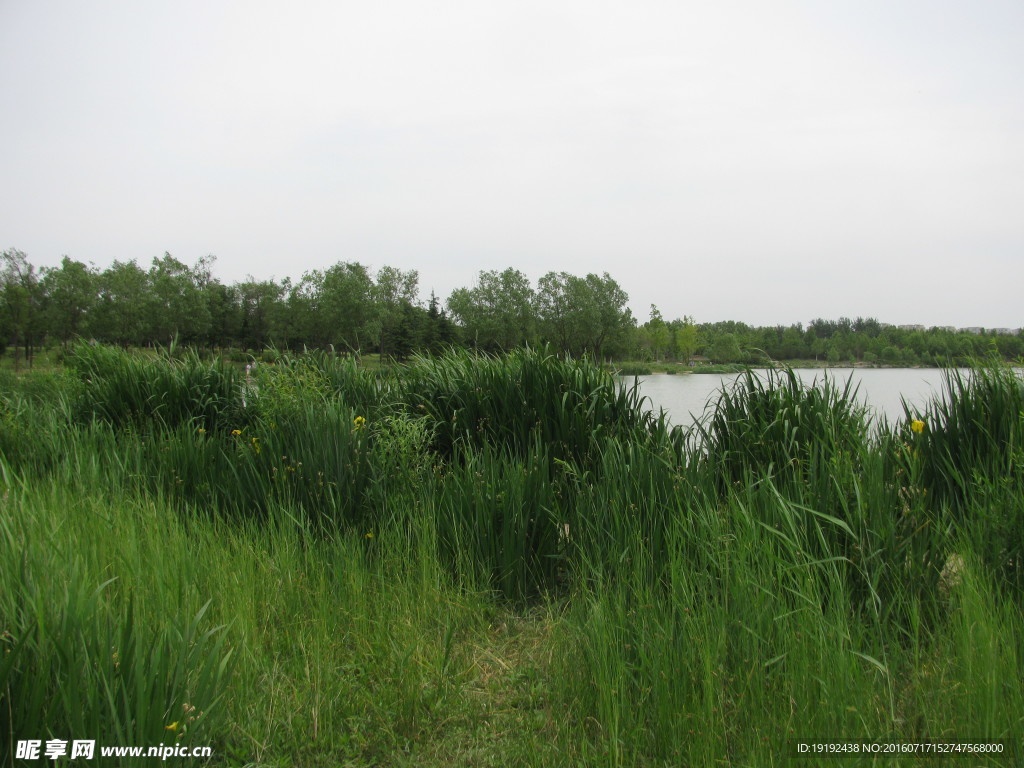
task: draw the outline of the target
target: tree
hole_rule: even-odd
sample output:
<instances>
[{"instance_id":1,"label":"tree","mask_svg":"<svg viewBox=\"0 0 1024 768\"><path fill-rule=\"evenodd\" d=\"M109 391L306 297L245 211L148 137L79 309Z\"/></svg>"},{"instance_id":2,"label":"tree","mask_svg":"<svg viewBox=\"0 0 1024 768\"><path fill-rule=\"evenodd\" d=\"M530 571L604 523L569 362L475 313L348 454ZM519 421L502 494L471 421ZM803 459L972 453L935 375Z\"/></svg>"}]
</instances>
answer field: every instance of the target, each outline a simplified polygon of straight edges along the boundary
<instances>
[{"instance_id":1,"label":"tree","mask_svg":"<svg viewBox=\"0 0 1024 768\"><path fill-rule=\"evenodd\" d=\"M206 337L210 326L209 307L203 292L210 279L210 267L214 258L208 257L199 260L194 268L189 267L166 252L162 258L154 258L149 274L150 291L147 302L148 316L148 340L155 342L170 342L179 337L186 342L196 342Z\"/></svg>"},{"instance_id":2,"label":"tree","mask_svg":"<svg viewBox=\"0 0 1024 768\"><path fill-rule=\"evenodd\" d=\"M126 346L132 344L143 344L146 339L146 323L149 288L148 276L135 261L121 262L115 260L110 267L98 276L98 295L93 314L88 324L92 334L101 340Z\"/></svg>"},{"instance_id":3,"label":"tree","mask_svg":"<svg viewBox=\"0 0 1024 768\"><path fill-rule=\"evenodd\" d=\"M0 275L0 308L5 333L15 351L15 365L18 365L17 348L22 345L24 359L31 368L34 349L43 336L43 294L38 274L23 252L12 248L2 253L2 271Z\"/></svg>"},{"instance_id":4,"label":"tree","mask_svg":"<svg viewBox=\"0 0 1024 768\"><path fill-rule=\"evenodd\" d=\"M286 342L285 329L274 322L277 316L287 313L287 309L284 305L285 287L272 280L258 281L249 275L246 281L236 286L237 297L240 307L241 320L238 339L242 346L249 349L262 349L277 335L278 340Z\"/></svg>"},{"instance_id":5,"label":"tree","mask_svg":"<svg viewBox=\"0 0 1024 768\"><path fill-rule=\"evenodd\" d=\"M417 307L406 301L402 301L392 319L384 331L384 345L393 359L399 362L405 361L411 355L414 350L422 345L423 330L426 313L421 307Z\"/></svg>"},{"instance_id":6,"label":"tree","mask_svg":"<svg viewBox=\"0 0 1024 768\"><path fill-rule=\"evenodd\" d=\"M674 333L673 341L677 358L683 362L688 363L696 351L698 342L698 329L691 316L685 316L680 320L675 320L670 325Z\"/></svg>"},{"instance_id":7,"label":"tree","mask_svg":"<svg viewBox=\"0 0 1024 768\"><path fill-rule=\"evenodd\" d=\"M713 362L726 363L734 363L740 360L742 356L742 352L735 334L733 333L724 333L719 336L708 351L708 355Z\"/></svg>"},{"instance_id":8,"label":"tree","mask_svg":"<svg viewBox=\"0 0 1024 768\"><path fill-rule=\"evenodd\" d=\"M466 341L475 347L491 351L507 350L530 343L534 337L536 321L534 309L534 292L526 275L512 267L500 272L494 271L480 271L476 285L470 289L461 288L454 291L448 301L449 310L462 327Z\"/></svg>"},{"instance_id":9,"label":"tree","mask_svg":"<svg viewBox=\"0 0 1024 768\"><path fill-rule=\"evenodd\" d=\"M373 281L367 268L356 262L339 262L324 271L316 270L305 273L288 297L290 331L286 335L291 343L323 348L331 346L351 350L359 350L365 337L372 335L379 342L381 327L376 324L379 319L376 311Z\"/></svg>"},{"instance_id":10,"label":"tree","mask_svg":"<svg viewBox=\"0 0 1024 768\"><path fill-rule=\"evenodd\" d=\"M50 333L59 340L62 346L66 348L71 340L83 333L88 315L96 303L97 291L97 276L96 271L82 263L63 256L60 268L43 269L41 287L46 300L46 325Z\"/></svg>"},{"instance_id":11,"label":"tree","mask_svg":"<svg viewBox=\"0 0 1024 768\"><path fill-rule=\"evenodd\" d=\"M372 315L371 295L374 285L367 268L356 262L348 263L339 262L325 271L323 275L319 305L319 323L326 331L328 344L352 350L360 350L360 333L364 333Z\"/></svg>"},{"instance_id":12,"label":"tree","mask_svg":"<svg viewBox=\"0 0 1024 768\"><path fill-rule=\"evenodd\" d=\"M373 313L368 324L377 341L378 350L382 359L390 353L388 346L388 334L393 332L405 314L403 307L406 303L411 306L415 305L418 295L418 272L414 270L404 271L384 265L378 272L370 293L373 301Z\"/></svg>"},{"instance_id":13,"label":"tree","mask_svg":"<svg viewBox=\"0 0 1024 768\"><path fill-rule=\"evenodd\" d=\"M646 332L646 341L650 348L654 360L662 360L669 354L672 340L672 335L670 330L656 306L652 304L650 308L650 319L643 327Z\"/></svg>"},{"instance_id":14,"label":"tree","mask_svg":"<svg viewBox=\"0 0 1024 768\"><path fill-rule=\"evenodd\" d=\"M776 356L777 359L797 359L807 357L810 351L806 348L805 338L802 329L799 325L792 325L785 329L782 336L781 343L781 348Z\"/></svg>"},{"instance_id":15,"label":"tree","mask_svg":"<svg viewBox=\"0 0 1024 768\"><path fill-rule=\"evenodd\" d=\"M571 296L572 290L571 285L577 278L566 272L550 272L539 279L535 300L536 313L543 338L550 343L554 344L564 352L571 353L581 333L576 327L578 319L574 310Z\"/></svg>"},{"instance_id":16,"label":"tree","mask_svg":"<svg viewBox=\"0 0 1024 768\"><path fill-rule=\"evenodd\" d=\"M320 314L320 302L323 292L323 273L317 269L303 274L302 278L294 285L290 285L287 294L285 319L280 330L282 339L287 347L321 347L327 344L325 330L318 321Z\"/></svg>"},{"instance_id":17,"label":"tree","mask_svg":"<svg viewBox=\"0 0 1024 768\"><path fill-rule=\"evenodd\" d=\"M551 272L540 279L536 296L537 315L545 338L570 354L590 354L597 360L621 344L630 328L635 327L632 315L627 306L628 296L606 272L601 276L589 273L584 279L565 273Z\"/></svg>"},{"instance_id":18,"label":"tree","mask_svg":"<svg viewBox=\"0 0 1024 768\"><path fill-rule=\"evenodd\" d=\"M206 341L212 348L218 346L232 346L240 343L244 319L242 310L241 295L238 286L226 286L217 281L212 281L204 291L210 318L210 324Z\"/></svg>"},{"instance_id":19,"label":"tree","mask_svg":"<svg viewBox=\"0 0 1024 768\"><path fill-rule=\"evenodd\" d=\"M456 329L453 323L441 308L435 293L431 291L421 339L422 348L429 353L437 353L456 342Z\"/></svg>"}]
</instances>

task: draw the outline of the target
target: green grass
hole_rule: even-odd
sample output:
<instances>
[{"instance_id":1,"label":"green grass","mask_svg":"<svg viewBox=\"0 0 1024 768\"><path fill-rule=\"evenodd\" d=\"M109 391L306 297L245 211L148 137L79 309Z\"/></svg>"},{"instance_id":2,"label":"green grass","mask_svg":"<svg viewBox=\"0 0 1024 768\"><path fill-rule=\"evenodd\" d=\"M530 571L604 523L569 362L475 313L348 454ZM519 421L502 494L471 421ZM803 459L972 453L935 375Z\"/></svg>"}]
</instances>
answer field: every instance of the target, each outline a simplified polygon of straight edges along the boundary
<instances>
[{"instance_id":1,"label":"green grass","mask_svg":"<svg viewBox=\"0 0 1024 768\"><path fill-rule=\"evenodd\" d=\"M1021 596L1020 378L994 367L951 382L946 396L895 425L872 425L847 385L828 380L808 388L788 372L740 378L699 431L688 437L645 414L637 391L622 391L599 369L531 352L500 358L450 355L377 372L331 356L278 357L249 371L187 356L174 359L89 349L67 371L0 379L0 765L11 765L17 739L92 738L103 744L156 744L174 739L214 747L213 765L276 766L539 766L813 765L815 761L788 760L790 739L927 740L1000 739L1016 747L1024 729L1024 619ZM1014 765L1016 757L978 757L971 765ZM879 765L886 761L850 758L843 765Z\"/></svg>"}]
</instances>

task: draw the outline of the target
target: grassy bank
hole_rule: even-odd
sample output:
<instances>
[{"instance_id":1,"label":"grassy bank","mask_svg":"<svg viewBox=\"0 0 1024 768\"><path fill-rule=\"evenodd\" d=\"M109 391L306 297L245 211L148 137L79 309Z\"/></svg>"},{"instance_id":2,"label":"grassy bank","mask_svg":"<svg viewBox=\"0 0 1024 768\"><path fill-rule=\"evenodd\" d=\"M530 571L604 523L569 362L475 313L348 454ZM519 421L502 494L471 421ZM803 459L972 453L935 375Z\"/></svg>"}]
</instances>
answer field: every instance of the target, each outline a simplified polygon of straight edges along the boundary
<instances>
[{"instance_id":1,"label":"grassy bank","mask_svg":"<svg viewBox=\"0 0 1024 768\"><path fill-rule=\"evenodd\" d=\"M826 382L807 390L792 374L742 378L700 430L686 435L649 416L636 391L622 391L599 369L526 352L498 359L455 355L376 373L328 356L284 357L250 371L194 358L134 357L110 349L82 347L59 370L4 380L0 426L3 513L0 517L0 764L16 764L13 745L21 739L96 739L99 745L180 743L213 746L213 765L287 766L390 765L802 765L789 757L792 739L927 741L997 739L1016 749L1024 724L1024 625L1020 545L1024 538L1024 392L1019 377L1000 367L950 379L945 398L885 429L872 429L850 391ZM970 765L1013 765L1006 754L973 758ZM843 765L889 764L851 757Z\"/></svg>"}]
</instances>

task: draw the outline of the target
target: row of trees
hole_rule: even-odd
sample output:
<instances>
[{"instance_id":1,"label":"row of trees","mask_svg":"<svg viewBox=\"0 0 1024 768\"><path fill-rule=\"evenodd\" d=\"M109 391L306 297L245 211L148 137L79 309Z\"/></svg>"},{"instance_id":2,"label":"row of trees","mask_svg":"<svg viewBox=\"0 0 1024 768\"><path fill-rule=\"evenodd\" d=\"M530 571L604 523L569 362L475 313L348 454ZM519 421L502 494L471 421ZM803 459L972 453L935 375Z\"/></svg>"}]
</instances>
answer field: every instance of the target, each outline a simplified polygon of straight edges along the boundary
<instances>
[{"instance_id":1,"label":"row of trees","mask_svg":"<svg viewBox=\"0 0 1024 768\"><path fill-rule=\"evenodd\" d=\"M853 361L891 365L941 364L966 361L995 353L1007 360L1024 359L1024 335L992 332L974 332L937 327L926 329L901 328L883 324L873 318L841 319L837 321L814 319L806 328L800 324L787 326L753 327L734 322L703 324L698 327L702 342L702 354L719 362L757 363L766 360L814 360L830 362Z\"/></svg>"},{"instance_id":2,"label":"row of trees","mask_svg":"<svg viewBox=\"0 0 1024 768\"><path fill-rule=\"evenodd\" d=\"M519 270L481 271L474 286L454 290L444 307L433 293L425 304L419 300L419 273L385 266L374 271L356 262L340 262L326 269L306 272L300 280L248 280L226 286L213 275L214 257L205 257L190 266L165 253L144 269L136 261L116 261L104 270L65 257L57 268L35 268L21 251L7 250L0 261L0 351L13 346L17 358L30 361L34 350L45 344L67 345L78 336L130 347L169 343L174 339L193 346L249 349L310 347L371 352L401 360L415 351L431 352L450 345L463 345L491 353L526 345L549 344L561 352L604 359L688 362L698 354L715 362L759 363L767 360L815 359L833 362L852 360L890 364L943 363L997 352L1007 359L1024 358L1024 337L1018 335L975 334L947 329L909 330L884 325L873 319L814 320L807 326L751 327L737 321L697 325L690 316L668 320L652 305L648 322L638 324L627 305L628 295L607 273L582 276L552 271L533 283Z\"/></svg>"},{"instance_id":3,"label":"row of trees","mask_svg":"<svg viewBox=\"0 0 1024 768\"><path fill-rule=\"evenodd\" d=\"M47 343L66 345L78 336L130 347L178 342L203 347L277 348L330 347L346 351L376 352L400 360L414 351L435 351L443 346L463 344L487 351L500 351L527 344L549 343L566 353L603 357L626 350L629 333L634 327L626 293L610 276L552 273L542 278L535 289L519 271L482 272L475 287L453 291L446 311L433 293L425 305L419 299L419 273L386 266L374 271L356 262L340 262L326 269L306 272L299 281L252 279L226 286L212 275L213 257L206 257L190 266L168 254L154 259L147 270L134 261L114 263L104 270L64 257L59 267L37 269L20 250L4 251L0 268L0 350L11 345L19 358L30 361L34 350Z\"/></svg>"},{"instance_id":4,"label":"row of trees","mask_svg":"<svg viewBox=\"0 0 1024 768\"><path fill-rule=\"evenodd\" d=\"M548 343L569 354L578 355L588 354L597 359L620 354L628 348L630 332L636 324L627 305L628 295L608 274L580 277L564 272L551 272L542 277L534 288L524 273L511 268L501 271L481 271L475 287L456 289L448 300L448 309L460 327L465 344L489 351L505 350L529 344Z\"/></svg>"},{"instance_id":5,"label":"row of trees","mask_svg":"<svg viewBox=\"0 0 1024 768\"><path fill-rule=\"evenodd\" d=\"M20 250L4 251L0 268L0 347L13 346L21 358L30 361L34 350L46 343L66 345L79 336L124 346L167 344L174 340L193 346L261 349L270 345L292 348L333 346L343 350L373 350L396 356L408 355L414 348L436 349L456 341L456 331L433 296L426 307L419 305L418 273L385 266L373 273L358 263L339 263L327 269L308 272L298 281L250 280L227 286L212 275L213 257L207 257L190 266L167 254L154 260L147 270L134 261L114 263L103 271L65 257L59 267L36 269Z\"/></svg>"}]
</instances>

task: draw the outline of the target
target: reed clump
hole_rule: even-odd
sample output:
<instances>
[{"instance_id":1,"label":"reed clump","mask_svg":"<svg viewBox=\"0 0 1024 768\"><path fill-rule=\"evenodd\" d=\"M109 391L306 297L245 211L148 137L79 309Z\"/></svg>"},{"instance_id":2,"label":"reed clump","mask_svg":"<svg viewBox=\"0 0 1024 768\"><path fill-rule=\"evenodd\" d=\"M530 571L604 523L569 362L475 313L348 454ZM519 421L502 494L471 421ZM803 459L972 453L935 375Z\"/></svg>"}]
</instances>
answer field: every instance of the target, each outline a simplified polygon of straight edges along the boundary
<instances>
[{"instance_id":1,"label":"reed clump","mask_svg":"<svg viewBox=\"0 0 1024 768\"><path fill-rule=\"evenodd\" d=\"M970 538L978 554L1005 579L1024 587L1024 381L1019 370L1000 363L976 366L967 371L950 370L945 373L944 395L918 411L907 407L902 432L906 447L906 472L915 473L922 492L932 494L931 508L941 507L947 514L944 522Z\"/></svg>"},{"instance_id":2,"label":"reed clump","mask_svg":"<svg viewBox=\"0 0 1024 768\"><path fill-rule=\"evenodd\" d=\"M439 358L419 358L402 370L399 380L401 401L412 414L421 413L433 420L436 430L435 450L449 458L459 444L475 447L486 445L503 446L521 456L529 452L537 439L547 447L553 459L590 462L597 448L607 439L641 438L654 421L636 387L620 388L610 376L585 360L565 361L543 351L524 349L501 356L480 355L467 352L454 352Z\"/></svg>"}]
</instances>

